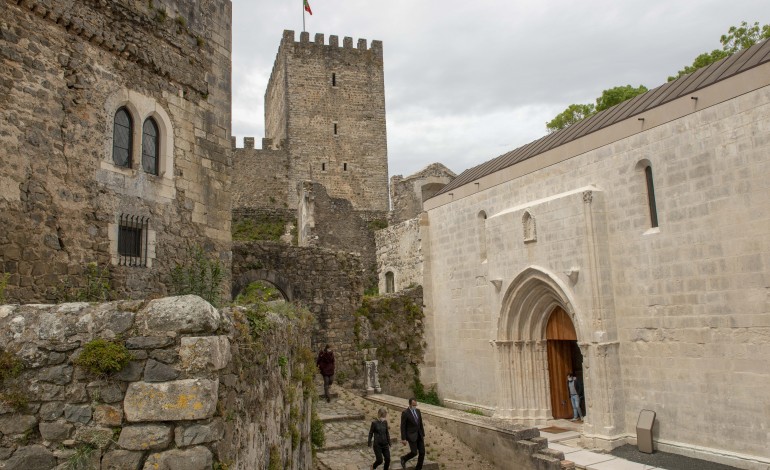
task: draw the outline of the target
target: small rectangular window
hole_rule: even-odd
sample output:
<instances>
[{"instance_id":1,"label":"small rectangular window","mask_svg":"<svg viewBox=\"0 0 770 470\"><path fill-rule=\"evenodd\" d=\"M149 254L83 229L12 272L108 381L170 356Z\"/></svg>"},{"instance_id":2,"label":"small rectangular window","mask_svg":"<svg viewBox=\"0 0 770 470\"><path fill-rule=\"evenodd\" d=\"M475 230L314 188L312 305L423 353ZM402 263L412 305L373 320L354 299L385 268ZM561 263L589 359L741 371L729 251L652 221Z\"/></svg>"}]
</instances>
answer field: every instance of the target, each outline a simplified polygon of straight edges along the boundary
<instances>
[{"instance_id":1,"label":"small rectangular window","mask_svg":"<svg viewBox=\"0 0 770 470\"><path fill-rule=\"evenodd\" d=\"M322 167L321 169L322 171L326 171L326 164L324 163L322 163Z\"/></svg>"},{"instance_id":2,"label":"small rectangular window","mask_svg":"<svg viewBox=\"0 0 770 470\"><path fill-rule=\"evenodd\" d=\"M147 266L147 233L149 218L141 216L137 216L121 214L118 229L118 245L119 265L126 266Z\"/></svg>"},{"instance_id":3,"label":"small rectangular window","mask_svg":"<svg viewBox=\"0 0 770 470\"><path fill-rule=\"evenodd\" d=\"M348 167L347 169L347 163L343 163L343 171L347 171Z\"/></svg>"},{"instance_id":4,"label":"small rectangular window","mask_svg":"<svg viewBox=\"0 0 770 470\"><path fill-rule=\"evenodd\" d=\"M333 133L335 136L338 135L338 125L335 121L333 124Z\"/></svg>"},{"instance_id":5,"label":"small rectangular window","mask_svg":"<svg viewBox=\"0 0 770 470\"><path fill-rule=\"evenodd\" d=\"M337 86L336 79L336 73L332 73L332 86L335 87Z\"/></svg>"}]
</instances>

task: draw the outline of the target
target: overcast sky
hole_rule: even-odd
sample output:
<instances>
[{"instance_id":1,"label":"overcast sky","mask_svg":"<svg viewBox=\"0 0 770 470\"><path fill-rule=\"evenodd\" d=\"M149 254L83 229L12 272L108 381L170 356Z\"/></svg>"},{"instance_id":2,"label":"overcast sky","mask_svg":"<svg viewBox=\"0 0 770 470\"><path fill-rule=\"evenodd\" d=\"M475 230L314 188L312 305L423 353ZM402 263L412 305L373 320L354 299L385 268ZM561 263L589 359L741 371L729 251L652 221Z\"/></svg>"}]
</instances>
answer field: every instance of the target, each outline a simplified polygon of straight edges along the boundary
<instances>
[{"instance_id":1,"label":"overcast sky","mask_svg":"<svg viewBox=\"0 0 770 470\"><path fill-rule=\"evenodd\" d=\"M390 174L410 175L437 160L458 173L545 135L545 124L569 104L593 102L603 89L623 84L657 86L701 53L721 47L719 37L741 21L770 23L769 0L443 0L309 0L314 15L306 15L306 28L312 39L315 33L343 36L383 40L389 168ZM233 0L233 132L240 148L244 136L257 136L257 147L264 132L263 96L284 28L302 32L302 0Z\"/></svg>"}]
</instances>

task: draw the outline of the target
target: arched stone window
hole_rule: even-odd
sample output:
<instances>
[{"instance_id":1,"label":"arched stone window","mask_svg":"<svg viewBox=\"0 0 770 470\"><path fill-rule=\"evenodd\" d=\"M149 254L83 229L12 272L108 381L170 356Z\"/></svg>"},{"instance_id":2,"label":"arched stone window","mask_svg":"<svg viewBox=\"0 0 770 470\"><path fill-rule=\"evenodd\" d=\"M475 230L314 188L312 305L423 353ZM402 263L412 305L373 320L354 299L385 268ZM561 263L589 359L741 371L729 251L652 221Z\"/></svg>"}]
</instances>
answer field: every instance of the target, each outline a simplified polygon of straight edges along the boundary
<instances>
[{"instance_id":1,"label":"arched stone window","mask_svg":"<svg viewBox=\"0 0 770 470\"><path fill-rule=\"evenodd\" d=\"M477 215L477 229L479 241L479 246L480 258L482 262L487 261L486 231L486 224L487 214L482 209Z\"/></svg>"},{"instance_id":2,"label":"arched stone window","mask_svg":"<svg viewBox=\"0 0 770 470\"><path fill-rule=\"evenodd\" d=\"M534 218L529 211L525 211L522 217L523 233L523 239L525 243L535 242L537 239L535 219Z\"/></svg>"},{"instance_id":3,"label":"arched stone window","mask_svg":"<svg viewBox=\"0 0 770 470\"><path fill-rule=\"evenodd\" d=\"M160 145L160 135L156 121L150 117L145 120L143 125L142 144L142 169L147 173L155 175L159 175Z\"/></svg>"},{"instance_id":4,"label":"arched stone window","mask_svg":"<svg viewBox=\"0 0 770 470\"><path fill-rule=\"evenodd\" d=\"M645 174L647 190L647 195L650 218L651 226L653 228L658 227L658 221L656 203L655 199L653 177L651 165L645 165Z\"/></svg>"},{"instance_id":5,"label":"arched stone window","mask_svg":"<svg viewBox=\"0 0 770 470\"><path fill-rule=\"evenodd\" d=\"M121 167L131 168L132 164L132 149L133 121L131 115L125 107L121 107L116 112L114 117L113 136L113 147L112 156L114 164Z\"/></svg>"},{"instance_id":6,"label":"arched stone window","mask_svg":"<svg viewBox=\"0 0 770 470\"><path fill-rule=\"evenodd\" d=\"M650 219L650 226L654 229L658 227L658 218L654 187L652 168L651 162L647 159L643 159L636 164L636 171L643 172L646 185L647 195L648 211Z\"/></svg>"},{"instance_id":7,"label":"arched stone window","mask_svg":"<svg viewBox=\"0 0 770 470\"><path fill-rule=\"evenodd\" d=\"M395 291L394 273L392 271L388 271L385 275L385 281L386 293L394 293Z\"/></svg>"}]
</instances>

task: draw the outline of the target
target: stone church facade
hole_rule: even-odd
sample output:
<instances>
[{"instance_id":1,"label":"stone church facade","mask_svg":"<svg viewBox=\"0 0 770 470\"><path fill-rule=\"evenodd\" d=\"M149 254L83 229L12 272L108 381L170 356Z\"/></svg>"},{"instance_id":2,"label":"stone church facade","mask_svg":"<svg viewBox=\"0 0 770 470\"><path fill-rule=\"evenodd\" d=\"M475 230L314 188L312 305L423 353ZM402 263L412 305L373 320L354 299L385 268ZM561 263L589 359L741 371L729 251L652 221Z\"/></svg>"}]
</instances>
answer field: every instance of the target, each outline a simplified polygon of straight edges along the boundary
<instances>
[{"instance_id":1,"label":"stone church facade","mask_svg":"<svg viewBox=\"0 0 770 470\"><path fill-rule=\"evenodd\" d=\"M64 278L78 278L88 262L108 267L118 296L143 297L168 292L169 273L191 245L198 245L229 269L230 262L231 70L231 1L156 0L152 2L29 0L23 2L3 0L0 60L0 105L3 110L0 133L3 152L0 173L0 272L9 273L8 299L23 302L55 300L55 291Z\"/></svg>"},{"instance_id":2,"label":"stone church facade","mask_svg":"<svg viewBox=\"0 0 770 470\"><path fill-rule=\"evenodd\" d=\"M502 418L537 424L572 414L566 390L566 373L573 369L584 381L586 417L581 436L587 444L608 448L635 441L635 425L641 409L656 411L655 448L728 463L743 468L769 468L767 418L770 414L770 348L770 302L770 42L765 42L554 134L464 172L426 202L420 229L424 267L427 356L421 375L424 383L435 383L448 406L481 409Z\"/></svg>"}]
</instances>

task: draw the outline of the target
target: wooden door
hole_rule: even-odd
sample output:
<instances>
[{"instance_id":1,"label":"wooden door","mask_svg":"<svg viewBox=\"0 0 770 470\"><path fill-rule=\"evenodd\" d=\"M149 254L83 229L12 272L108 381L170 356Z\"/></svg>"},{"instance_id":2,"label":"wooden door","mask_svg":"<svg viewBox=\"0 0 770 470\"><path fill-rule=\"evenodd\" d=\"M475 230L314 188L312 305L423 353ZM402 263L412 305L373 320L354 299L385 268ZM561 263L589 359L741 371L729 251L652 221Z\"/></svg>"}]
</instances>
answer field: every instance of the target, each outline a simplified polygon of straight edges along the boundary
<instances>
[{"instance_id":1,"label":"wooden door","mask_svg":"<svg viewBox=\"0 0 770 470\"><path fill-rule=\"evenodd\" d=\"M581 358L576 357L577 341L576 333L570 318L563 309L557 307L550 315L546 328L546 332L552 414L555 419L573 418L572 408L566 382L567 373L574 370L574 365L582 362Z\"/></svg>"}]
</instances>

